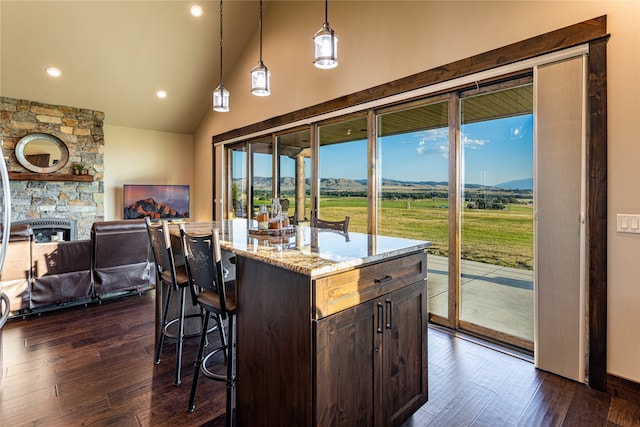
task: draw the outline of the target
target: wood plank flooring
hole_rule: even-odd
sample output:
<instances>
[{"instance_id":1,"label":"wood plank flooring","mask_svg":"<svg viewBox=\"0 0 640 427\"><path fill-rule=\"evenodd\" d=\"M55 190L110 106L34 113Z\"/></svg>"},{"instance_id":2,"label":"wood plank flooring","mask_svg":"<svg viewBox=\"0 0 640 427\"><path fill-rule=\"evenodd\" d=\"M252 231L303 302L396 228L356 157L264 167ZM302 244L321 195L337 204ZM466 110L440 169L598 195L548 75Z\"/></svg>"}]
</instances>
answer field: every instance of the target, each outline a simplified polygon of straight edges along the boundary
<instances>
[{"instance_id":1,"label":"wood plank flooring","mask_svg":"<svg viewBox=\"0 0 640 427\"><path fill-rule=\"evenodd\" d=\"M183 384L173 386L174 344L166 345L160 366L153 363L154 328L154 291L145 294L87 306L80 306L9 321L2 331L3 359L0 382L0 426L216 426L224 423L224 384L200 378L195 413L186 412L197 343L195 339L186 340L183 368ZM531 363L468 340L456 337L437 329L429 328L429 401L406 422L406 426L640 426L640 406L594 391L583 385L535 369Z\"/></svg>"}]
</instances>

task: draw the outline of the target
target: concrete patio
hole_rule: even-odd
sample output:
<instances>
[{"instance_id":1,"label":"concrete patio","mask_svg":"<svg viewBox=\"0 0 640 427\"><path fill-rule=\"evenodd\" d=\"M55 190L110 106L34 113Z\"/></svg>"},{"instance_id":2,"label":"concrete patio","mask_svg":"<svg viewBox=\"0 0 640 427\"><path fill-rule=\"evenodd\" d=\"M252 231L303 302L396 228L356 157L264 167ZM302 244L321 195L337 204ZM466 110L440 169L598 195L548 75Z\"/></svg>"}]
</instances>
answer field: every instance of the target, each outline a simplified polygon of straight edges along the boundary
<instances>
[{"instance_id":1,"label":"concrete patio","mask_svg":"<svg viewBox=\"0 0 640 427\"><path fill-rule=\"evenodd\" d=\"M533 323L534 306L533 283L533 271L505 267L464 260L461 263L461 303L462 309L460 318L465 321L531 341L533 341ZM444 257L428 255L428 282L429 312L446 317L448 302L448 258Z\"/></svg>"}]
</instances>

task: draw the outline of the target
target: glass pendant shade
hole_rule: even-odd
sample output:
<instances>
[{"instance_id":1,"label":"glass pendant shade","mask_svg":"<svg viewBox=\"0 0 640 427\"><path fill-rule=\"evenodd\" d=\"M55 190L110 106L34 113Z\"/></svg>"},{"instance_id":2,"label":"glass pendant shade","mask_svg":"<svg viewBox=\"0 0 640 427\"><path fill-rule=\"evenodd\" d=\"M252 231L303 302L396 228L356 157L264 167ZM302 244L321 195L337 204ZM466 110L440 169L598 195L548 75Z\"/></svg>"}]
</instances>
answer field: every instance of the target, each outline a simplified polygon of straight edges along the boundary
<instances>
[{"instance_id":1,"label":"glass pendant shade","mask_svg":"<svg viewBox=\"0 0 640 427\"><path fill-rule=\"evenodd\" d=\"M314 64L317 68L324 69L330 69L335 67L338 65L337 58L337 47L338 39L335 35L333 30L329 26L327 22L325 22L320 30L314 34L315 54Z\"/></svg>"},{"instance_id":2,"label":"glass pendant shade","mask_svg":"<svg viewBox=\"0 0 640 427\"><path fill-rule=\"evenodd\" d=\"M222 82L213 92L213 107L214 111L221 112L229 112L229 91L223 86Z\"/></svg>"},{"instance_id":3,"label":"glass pendant shade","mask_svg":"<svg viewBox=\"0 0 640 427\"><path fill-rule=\"evenodd\" d=\"M222 80L223 70L223 0L220 0L220 52L220 83L218 87L213 91L213 110L219 112L229 112L229 91L225 88Z\"/></svg>"},{"instance_id":4,"label":"glass pendant shade","mask_svg":"<svg viewBox=\"0 0 640 427\"><path fill-rule=\"evenodd\" d=\"M251 94L258 96L266 96L270 95L270 72L261 60L259 62L251 71Z\"/></svg>"},{"instance_id":5,"label":"glass pendant shade","mask_svg":"<svg viewBox=\"0 0 640 427\"><path fill-rule=\"evenodd\" d=\"M259 46L260 54L258 63L251 71L251 94L258 96L270 96L270 73L268 69L264 64L262 58L262 0L259 1L259 32L260 36L259 41Z\"/></svg>"}]
</instances>

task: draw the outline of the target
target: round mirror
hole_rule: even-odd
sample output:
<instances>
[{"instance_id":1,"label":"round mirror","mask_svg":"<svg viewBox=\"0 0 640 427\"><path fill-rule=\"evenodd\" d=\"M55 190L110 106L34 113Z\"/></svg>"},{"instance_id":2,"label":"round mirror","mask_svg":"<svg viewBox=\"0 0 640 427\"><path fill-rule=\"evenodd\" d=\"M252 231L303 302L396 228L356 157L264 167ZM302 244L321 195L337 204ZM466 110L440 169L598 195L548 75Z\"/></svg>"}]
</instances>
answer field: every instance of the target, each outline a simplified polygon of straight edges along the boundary
<instances>
[{"instance_id":1,"label":"round mirror","mask_svg":"<svg viewBox=\"0 0 640 427\"><path fill-rule=\"evenodd\" d=\"M57 171L64 167L67 163L69 158L69 152L67 147L63 141L52 135L41 133L34 133L26 136L21 139L16 146L15 151L16 157L19 163L29 171L41 173L49 173Z\"/></svg>"}]
</instances>

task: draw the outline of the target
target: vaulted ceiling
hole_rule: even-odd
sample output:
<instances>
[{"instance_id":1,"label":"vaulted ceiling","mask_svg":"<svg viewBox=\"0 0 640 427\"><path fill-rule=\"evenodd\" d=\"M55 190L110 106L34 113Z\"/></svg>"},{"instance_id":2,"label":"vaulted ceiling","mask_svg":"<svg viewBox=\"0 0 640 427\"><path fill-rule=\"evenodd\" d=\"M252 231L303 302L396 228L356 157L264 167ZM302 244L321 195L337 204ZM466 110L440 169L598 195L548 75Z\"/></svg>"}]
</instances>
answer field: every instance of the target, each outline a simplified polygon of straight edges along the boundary
<instances>
[{"instance_id":1,"label":"vaulted ceiling","mask_svg":"<svg viewBox=\"0 0 640 427\"><path fill-rule=\"evenodd\" d=\"M211 108L212 91L220 82L220 26L219 1L156 0L120 1L113 0L57 1L0 0L0 96L96 110L106 113L106 124L188 134L193 133L207 109ZM258 27L258 1L225 0L223 7L224 71L228 72ZM190 15L189 6L196 2L203 7L204 13L199 19ZM44 70L50 66L59 67L63 73L59 78L49 77ZM155 95L158 90L165 90L168 95L162 100Z\"/></svg>"}]
</instances>

